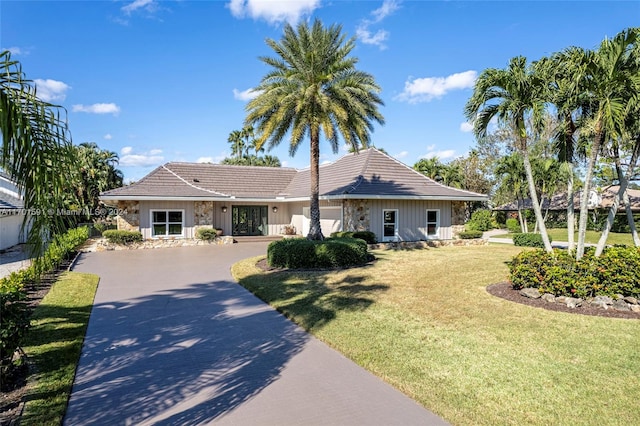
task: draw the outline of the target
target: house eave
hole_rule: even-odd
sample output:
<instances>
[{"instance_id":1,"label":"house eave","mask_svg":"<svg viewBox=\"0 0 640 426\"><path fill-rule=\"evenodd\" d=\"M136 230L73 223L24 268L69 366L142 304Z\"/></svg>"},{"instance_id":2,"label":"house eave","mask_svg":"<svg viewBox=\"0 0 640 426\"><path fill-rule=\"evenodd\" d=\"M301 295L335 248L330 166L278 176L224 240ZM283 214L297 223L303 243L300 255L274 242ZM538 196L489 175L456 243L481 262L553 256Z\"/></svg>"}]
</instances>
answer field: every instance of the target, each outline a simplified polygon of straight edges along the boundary
<instances>
[{"instance_id":1,"label":"house eave","mask_svg":"<svg viewBox=\"0 0 640 426\"><path fill-rule=\"evenodd\" d=\"M488 196L460 196L456 197L450 196L416 195L373 195L369 194L365 195L355 194L341 194L339 195L320 196L320 200L331 200L354 199L364 199L387 200L416 200L439 201L488 201Z\"/></svg>"}]
</instances>

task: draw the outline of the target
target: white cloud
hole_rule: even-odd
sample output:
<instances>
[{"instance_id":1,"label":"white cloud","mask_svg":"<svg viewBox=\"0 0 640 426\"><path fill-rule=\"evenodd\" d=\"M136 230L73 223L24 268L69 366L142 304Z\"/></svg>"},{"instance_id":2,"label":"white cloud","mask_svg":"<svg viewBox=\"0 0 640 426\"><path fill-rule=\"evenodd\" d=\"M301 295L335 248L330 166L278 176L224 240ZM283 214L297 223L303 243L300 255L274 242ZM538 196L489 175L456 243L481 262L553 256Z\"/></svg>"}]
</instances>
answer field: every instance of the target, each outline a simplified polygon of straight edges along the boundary
<instances>
[{"instance_id":1,"label":"white cloud","mask_svg":"<svg viewBox=\"0 0 640 426\"><path fill-rule=\"evenodd\" d=\"M112 135L108 133L109 134L106 134L102 137L106 140L110 140L112 139Z\"/></svg>"},{"instance_id":2,"label":"white cloud","mask_svg":"<svg viewBox=\"0 0 640 426\"><path fill-rule=\"evenodd\" d=\"M248 101L256 97L261 94L261 91L257 91L251 88L248 89L243 91L240 91L234 88L233 91L234 98L238 100L244 101Z\"/></svg>"},{"instance_id":3,"label":"white cloud","mask_svg":"<svg viewBox=\"0 0 640 426\"><path fill-rule=\"evenodd\" d=\"M402 93L394 98L394 99L411 103L428 102L435 98L440 98L452 90L461 90L473 87L477 78L477 72L472 70L454 74L444 77L434 77L418 78L411 80L405 81L405 87Z\"/></svg>"},{"instance_id":4,"label":"white cloud","mask_svg":"<svg viewBox=\"0 0 640 426\"><path fill-rule=\"evenodd\" d=\"M97 104L87 105L77 104L72 106L72 112L81 112L99 114L112 114L117 115L120 111L120 107L113 103L95 103Z\"/></svg>"},{"instance_id":5,"label":"white cloud","mask_svg":"<svg viewBox=\"0 0 640 426\"><path fill-rule=\"evenodd\" d=\"M27 55L29 54L29 50L28 49L24 49L16 46L11 46L13 47L4 48L1 50L6 50L10 52L13 55Z\"/></svg>"},{"instance_id":6,"label":"white cloud","mask_svg":"<svg viewBox=\"0 0 640 426\"><path fill-rule=\"evenodd\" d=\"M213 163L214 161L213 157L209 156L210 157L199 157L196 161L196 163Z\"/></svg>"},{"instance_id":7,"label":"white cloud","mask_svg":"<svg viewBox=\"0 0 640 426\"><path fill-rule=\"evenodd\" d=\"M136 0L120 8L125 14L129 15L135 11L143 8L148 11L153 11L157 5L153 0Z\"/></svg>"},{"instance_id":8,"label":"white cloud","mask_svg":"<svg viewBox=\"0 0 640 426\"><path fill-rule=\"evenodd\" d=\"M402 152L393 155L394 158L399 159L407 157L409 153L407 152L409 151L400 151Z\"/></svg>"},{"instance_id":9,"label":"white cloud","mask_svg":"<svg viewBox=\"0 0 640 426\"><path fill-rule=\"evenodd\" d=\"M46 102L59 102L63 101L66 97L66 90L72 88L63 82L50 79L35 79L34 81L36 88L37 97Z\"/></svg>"},{"instance_id":10,"label":"white cloud","mask_svg":"<svg viewBox=\"0 0 640 426\"><path fill-rule=\"evenodd\" d=\"M232 15L237 18L241 19L247 16L255 20L262 19L272 24L276 24L282 22L287 22L294 25L303 16L311 14L320 4L320 0L297 0L293 1L289 0L232 0L226 5L230 10Z\"/></svg>"},{"instance_id":11,"label":"white cloud","mask_svg":"<svg viewBox=\"0 0 640 426\"><path fill-rule=\"evenodd\" d=\"M160 155L163 151L159 149L153 149L148 152L137 154L133 154L133 147L122 147L121 152L122 156L119 160L119 165L125 167L132 167L155 166L160 164L164 161L164 157Z\"/></svg>"},{"instance_id":12,"label":"white cloud","mask_svg":"<svg viewBox=\"0 0 640 426\"><path fill-rule=\"evenodd\" d=\"M433 149L436 148L432 145L427 148L428 151L427 154L420 156L420 158L432 158L436 157L441 160L450 159L455 157L455 150L439 150L437 151Z\"/></svg>"},{"instance_id":13,"label":"white cloud","mask_svg":"<svg viewBox=\"0 0 640 426\"><path fill-rule=\"evenodd\" d=\"M464 122L460 124L460 131L467 133L472 132L474 128L474 125L468 122Z\"/></svg>"},{"instance_id":14,"label":"white cloud","mask_svg":"<svg viewBox=\"0 0 640 426\"><path fill-rule=\"evenodd\" d=\"M385 41L389 39L389 32L385 30L381 29L374 33L368 28L371 26L380 22L399 8L399 2L395 0L384 0L382 6L371 12L373 19L363 19L356 29L356 35L363 43L377 46L382 50L386 49Z\"/></svg>"}]
</instances>

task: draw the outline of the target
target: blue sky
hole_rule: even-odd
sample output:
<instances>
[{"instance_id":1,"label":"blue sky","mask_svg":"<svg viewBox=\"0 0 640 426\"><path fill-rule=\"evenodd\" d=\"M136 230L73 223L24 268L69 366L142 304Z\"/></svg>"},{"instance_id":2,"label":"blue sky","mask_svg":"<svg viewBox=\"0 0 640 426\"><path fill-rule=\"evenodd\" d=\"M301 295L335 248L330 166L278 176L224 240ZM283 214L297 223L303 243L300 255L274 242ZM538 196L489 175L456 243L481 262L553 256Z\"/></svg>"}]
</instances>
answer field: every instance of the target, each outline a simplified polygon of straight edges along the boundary
<instances>
[{"instance_id":1,"label":"blue sky","mask_svg":"<svg viewBox=\"0 0 640 426\"><path fill-rule=\"evenodd\" d=\"M264 42L266 38L280 39L284 23L319 18L326 24L341 23L345 34L358 38L352 54L359 58L358 68L372 74L382 88L384 126L376 126L371 141L409 166L424 157L439 156L444 162L467 153L475 141L462 111L470 95L475 77L486 67L505 68L510 58L521 54L533 61L572 45L595 49L603 38L640 23L640 1L472 1L380 1L303 0L289 1L258 0L206 1L23 1L2 0L0 7L0 48L11 50L28 77L36 82L40 97L66 107L73 143L92 142L118 153L126 180L138 180L158 165L171 161L219 161L229 154L228 133L242 127L247 96L268 70L257 57L273 53ZM272 152L288 167L308 167L308 145L300 147L294 158L289 157L286 140ZM321 162L333 161L345 151L334 155L326 142L321 147Z\"/></svg>"}]
</instances>

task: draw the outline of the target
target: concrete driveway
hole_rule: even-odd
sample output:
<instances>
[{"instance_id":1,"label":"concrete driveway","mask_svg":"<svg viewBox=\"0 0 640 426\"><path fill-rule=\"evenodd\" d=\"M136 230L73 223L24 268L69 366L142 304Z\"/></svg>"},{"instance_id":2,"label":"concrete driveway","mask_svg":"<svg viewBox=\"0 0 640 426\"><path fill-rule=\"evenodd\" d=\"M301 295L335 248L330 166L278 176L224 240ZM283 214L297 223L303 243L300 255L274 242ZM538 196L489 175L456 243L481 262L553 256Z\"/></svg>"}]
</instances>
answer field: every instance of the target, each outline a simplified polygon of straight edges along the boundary
<instances>
[{"instance_id":1,"label":"concrete driveway","mask_svg":"<svg viewBox=\"0 0 640 426\"><path fill-rule=\"evenodd\" d=\"M266 253L266 243L243 243L230 246L206 246L150 250L119 251L82 254L74 271L95 273L101 277L64 424L73 426L93 424L130 425L193 425L208 424L251 425L441 425L448 424L404 395L308 334L234 282L230 274L230 265L240 259Z\"/></svg>"}]
</instances>

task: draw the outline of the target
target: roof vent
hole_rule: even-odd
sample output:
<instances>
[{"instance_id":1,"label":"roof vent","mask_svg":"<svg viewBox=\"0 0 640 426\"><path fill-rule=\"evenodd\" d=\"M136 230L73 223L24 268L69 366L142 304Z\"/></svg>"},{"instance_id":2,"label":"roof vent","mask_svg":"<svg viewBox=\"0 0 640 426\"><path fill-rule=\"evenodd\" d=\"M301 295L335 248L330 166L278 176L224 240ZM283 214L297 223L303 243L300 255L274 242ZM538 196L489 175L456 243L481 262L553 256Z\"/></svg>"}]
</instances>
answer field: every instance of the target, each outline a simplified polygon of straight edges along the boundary
<instances>
[{"instance_id":1,"label":"roof vent","mask_svg":"<svg viewBox=\"0 0 640 426\"><path fill-rule=\"evenodd\" d=\"M193 181L193 182L198 183L200 182L199 179L194 178Z\"/></svg>"}]
</instances>

